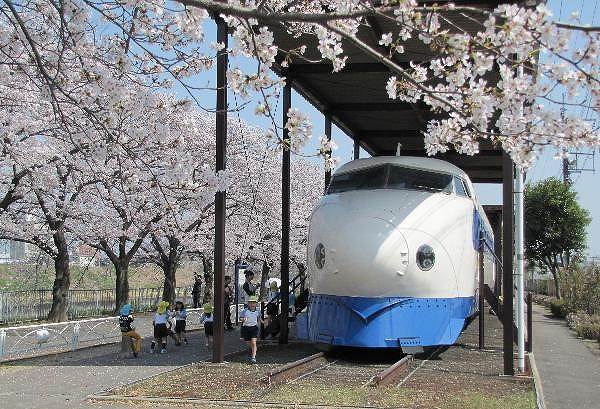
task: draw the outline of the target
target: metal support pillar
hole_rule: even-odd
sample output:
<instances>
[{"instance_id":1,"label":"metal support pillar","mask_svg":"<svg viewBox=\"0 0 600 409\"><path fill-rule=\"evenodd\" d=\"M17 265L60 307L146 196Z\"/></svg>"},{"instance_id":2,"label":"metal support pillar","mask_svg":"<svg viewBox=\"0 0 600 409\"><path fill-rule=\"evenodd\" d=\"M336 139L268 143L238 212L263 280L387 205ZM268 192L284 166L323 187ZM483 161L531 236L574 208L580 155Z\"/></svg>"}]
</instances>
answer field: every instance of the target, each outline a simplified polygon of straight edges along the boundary
<instances>
[{"instance_id":1,"label":"metal support pillar","mask_svg":"<svg viewBox=\"0 0 600 409\"><path fill-rule=\"evenodd\" d=\"M325 114L325 134L328 141L329 142L331 141L331 137L332 127L331 117L329 114ZM331 169L327 169L325 173L325 191L326 191L331 179Z\"/></svg>"},{"instance_id":2,"label":"metal support pillar","mask_svg":"<svg viewBox=\"0 0 600 409\"><path fill-rule=\"evenodd\" d=\"M484 241L485 239L482 232L480 232L479 249L479 292L478 296L479 310L479 349L485 348L485 310L484 287L485 283L484 276L485 278L484 263Z\"/></svg>"},{"instance_id":3,"label":"metal support pillar","mask_svg":"<svg viewBox=\"0 0 600 409\"><path fill-rule=\"evenodd\" d=\"M502 306L503 316L503 336L504 358L504 375L514 375L514 368L513 345L514 340L513 327L513 266L514 222L513 215L514 211L513 206L513 189L514 167L513 162L507 153L503 153L503 227L502 231L503 255L503 302Z\"/></svg>"},{"instance_id":4,"label":"metal support pillar","mask_svg":"<svg viewBox=\"0 0 600 409\"><path fill-rule=\"evenodd\" d=\"M289 300L289 271L290 265L289 261L290 241L290 149L284 149L282 161L282 230L281 253L281 259L280 263L281 269L281 287L280 291L281 297L281 307L279 344L286 344L288 341L288 322ZM291 107L291 80L288 76L283 92L283 109L282 126L284 126L287 120L287 114ZM288 129L283 128L283 139L288 141L290 137Z\"/></svg>"},{"instance_id":5,"label":"metal support pillar","mask_svg":"<svg viewBox=\"0 0 600 409\"><path fill-rule=\"evenodd\" d=\"M502 232L502 213L495 215L492 224L492 228L494 236L494 253L498 260L502 259L502 242L501 238ZM494 262L495 268L494 296L499 297L501 293L502 279L502 274L500 274L502 268L495 258Z\"/></svg>"},{"instance_id":6,"label":"metal support pillar","mask_svg":"<svg viewBox=\"0 0 600 409\"><path fill-rule=\"evenodd\" d=\"M353 157L355 160L360 158L360 142L357 136L355 139L354 137L354 155Z\"/></svg>"},{"instance_id":7,"label":"metal support pillar","mask_svg":"<svg viewBox=\"0 0 600 409\"><path fill-rule=\"evenodd\" d=\"M517 165L515 179L515 238L516 268L516 283L517 293L516 297L517 309L517 325L518 333L517 339L518 363L519 373L525 373L525 323L524 300L524 211L523 188L523 173L521 167Z\"/></svg>"},{"instance_id":8,"label":"metal support pillar","mask_svg":"<svg viewBox=\"0 0 600 409\"><path fill-rule=\"evenodd\" d=\"M224 293L225 257L225 220L226 216L225 209L226 193L222 191L215 194L215 232L214 255L214 341L212 362L223 362L224 356ZM224 20L217 16L215 20L217 25L217 41L226 46L217 53L217 78L216 131L216 171L225 170L227 127L227 88L226 73L228 65L228 56L227 52L228 40L227 26Z\"/></svg>"},{"instance_id":9,"label":"metal support pillar","mask_svg":"<svg viewBox=\"0 0 600 409\"><path fill-rule=\"evenodd\" d=\"M527 352L531 353L532 351L533 342L532 317L532 294L529 292L527 295L526 301L527 309Z\"/></svg>"}]
</instances>

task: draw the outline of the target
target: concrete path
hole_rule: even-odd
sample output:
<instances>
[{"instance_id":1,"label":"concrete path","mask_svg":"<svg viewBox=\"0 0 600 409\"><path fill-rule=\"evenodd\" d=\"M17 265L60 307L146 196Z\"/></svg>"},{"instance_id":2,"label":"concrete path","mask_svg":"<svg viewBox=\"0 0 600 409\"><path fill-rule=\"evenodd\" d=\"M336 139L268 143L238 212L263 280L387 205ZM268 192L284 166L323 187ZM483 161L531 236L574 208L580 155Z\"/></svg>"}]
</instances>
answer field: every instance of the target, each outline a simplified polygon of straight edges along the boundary
<instances>
[{"instance_id":1,"label":"concrete path","mask_svg":"<svg viewBox=\"0 0 600 409\"><path fill-rule=\"evenodd\" d=\"M59 409L109 407L113 408L132 407L119 405L95 404L85 401L86 396L133 381L160 373L183 365L210 359L211 353L204 345L204 333L199 331L188 333L189 344L179 347L174 346L170 339L167 354L149 354L150 337L144 339L142 354L137 359L129 358L119 358L120 345L104 345L72 352L24 360L0 365L0 407L14 409ZM226 353L245 349L245 345L239 339L239 331L226 332ZM165 384L163 387L177 387Z\"/></svg>"},{"instance_id":2,"label":"concrete path","mask_svg":"<svg viewBox=\"0 0 600 409\"><path fill-rule=\"evenodd\" d=\"M600 357L593 354L575 334L567 326L564 320L552 318L549 311L539 305L533 305L533 350L537 367L541 378L547 409L575 408L580 409L600 409Z\"/></svg>"}]
</instances>

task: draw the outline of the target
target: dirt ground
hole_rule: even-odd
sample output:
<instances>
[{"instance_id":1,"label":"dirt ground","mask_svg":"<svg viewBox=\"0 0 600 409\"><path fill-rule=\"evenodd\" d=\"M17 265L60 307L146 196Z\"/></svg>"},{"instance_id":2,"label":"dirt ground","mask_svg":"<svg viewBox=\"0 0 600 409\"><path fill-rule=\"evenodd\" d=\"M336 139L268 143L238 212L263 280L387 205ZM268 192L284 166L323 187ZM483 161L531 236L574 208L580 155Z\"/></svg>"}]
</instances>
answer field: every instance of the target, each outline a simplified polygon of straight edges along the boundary
<instances>
[{"instance_id":1,"label":"dirt ground","mask_svg":"<svg viewBox=\"0 0 600 409\"><path fill-rule=\"evenodd\" d=\"M199 363L111 391L112 397L122 397L126 402L128 397L182 398L215 400L226 405L228 401L246 402L250 408L278 404L289 408L296 405L311 406L390 408L535 408L535 397L529 379L519 380L502 376L502 329L497 317L488 316L486 320L486 349L478 350L477 318L464 332L455 346L414 357L408 370L390 385L378 388L369 386L370 380L379 372L400 358L398 353L370 353L358 351L342 352L327 356L327 362L315 371L280 386L268 386L259 381L270 371L284 364L312 354L316 351L309 345L297 343L282 346L270 343L260 345L257 365L248 365L245 352L228 357L228 362L221 364Z\"/></svg>"}]
</instances>

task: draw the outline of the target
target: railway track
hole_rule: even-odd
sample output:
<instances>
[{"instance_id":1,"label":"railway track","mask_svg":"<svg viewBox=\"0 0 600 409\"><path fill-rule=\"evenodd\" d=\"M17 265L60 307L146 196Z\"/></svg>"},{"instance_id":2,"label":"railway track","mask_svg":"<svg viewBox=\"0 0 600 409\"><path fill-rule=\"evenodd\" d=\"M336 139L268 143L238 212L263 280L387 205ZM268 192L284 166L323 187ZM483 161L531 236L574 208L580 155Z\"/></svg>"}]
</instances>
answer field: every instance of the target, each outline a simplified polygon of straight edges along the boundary
<instances>
[{"instance_id":1,"label":"railway track","mask_svg":"<svg viewBox=\"0 0 600 409\"><path fill-rule=\"evenodd\" d=\"M389 362L370 362L366 360L357 360L321 353L317 353L280 367L268 373L266 377L262 379L262 383L274 386L289 383L308 382L326 384L330 385L334 382L346 386L377 387L386 385L400 379L407 374L412 360L412 355L407 355L390 365Z\"/></svg>"}]
</instances>

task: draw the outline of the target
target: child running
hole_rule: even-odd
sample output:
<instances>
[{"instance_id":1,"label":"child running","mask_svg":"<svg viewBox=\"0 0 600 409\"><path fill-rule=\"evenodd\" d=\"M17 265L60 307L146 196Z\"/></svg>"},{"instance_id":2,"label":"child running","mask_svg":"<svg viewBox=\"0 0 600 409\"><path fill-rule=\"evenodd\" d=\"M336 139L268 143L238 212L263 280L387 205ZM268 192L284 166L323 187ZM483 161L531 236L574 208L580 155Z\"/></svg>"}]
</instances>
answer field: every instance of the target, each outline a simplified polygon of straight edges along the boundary
<instances>
[{"instance_id":1,"label":"child running","mask_svg":"<svg viewBox=\"0 0 600 409\"><path fill-rule=\"evenodd\" d=\"M166 342L169 332L167 327L167 323L169 318L169 313L167 310L169 303L168 301L161 301L158 306L155 314L153 319L154 335L154 339L152 340L150 353L154 353L156 347L156 343L159 342L161 343L161 348L160 353L163 354L167 352L166 347Z\"/></svg>"},{"instance_id":2,"label":"child running","mask_svg":"<svg viewBox=\"0 0 600 409\"><path fill-rule=\"evenodd\" d=\"M133 356L136 358L141 350L141 346L142 340L140 336L132 325L134 318L131 314L132 310L132 307L130 303L123 305L120 311L119 322L120 329L123 335L133 339Z\"/></svg>"},{"instance_id":3,"label":"child running","mask_svg":"<svg viewBox=\"0 0 600 409\"><path fill-rule=\"evenodd\" d=\"M251 296L248 300L248 307L242 312L241 317L242 321L241 334L242 338L247 341L249 346L251 355L250 361L251 365L256 363L257 341L259 330L258 326L262 321L260 313L257 309L257 302L258 300L256 296Z\"/></svg>"},{"instance_id":4,"label":"child running","mask_svg":"<svg viewBox=\"0 0 600 409\"><path fill-rule=\"evenodd\" d=\"M182 340L187 346L188 342L186 336L186 321L188 313L182 301L176 301L175 306L174 315L175 323L176 345L181 345Z\"/></svg>"},{"instance_id":5,"label":"child running","mask_svg":"<svg viewBox=\"0 0 600 409\"><path fill-rule=\"evenodd\" d=\"M209 303L205 303L203 306L203 314L200 321L201 324L204 324L205 340L205 346L209 347L213 342L213 323L214 319L213 312L213 306Z\"/></svg>"}]
</instances>

